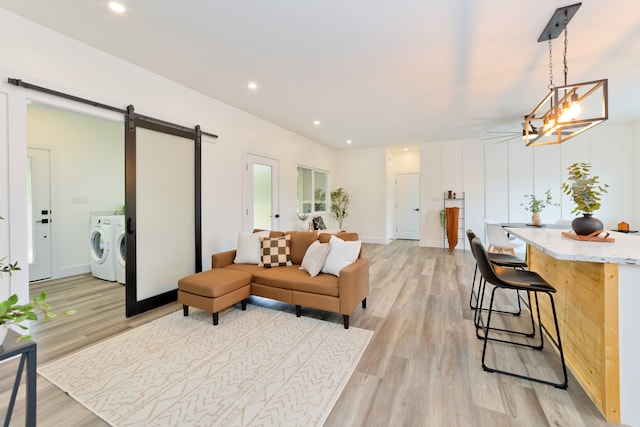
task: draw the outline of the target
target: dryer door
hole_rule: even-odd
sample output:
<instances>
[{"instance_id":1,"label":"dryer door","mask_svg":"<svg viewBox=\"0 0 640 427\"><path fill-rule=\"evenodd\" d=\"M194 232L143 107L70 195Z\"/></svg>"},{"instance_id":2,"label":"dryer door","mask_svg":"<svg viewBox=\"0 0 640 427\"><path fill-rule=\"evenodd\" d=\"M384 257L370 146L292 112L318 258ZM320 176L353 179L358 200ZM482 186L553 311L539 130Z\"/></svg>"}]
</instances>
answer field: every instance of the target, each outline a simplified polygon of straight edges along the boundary
<instances>
[{"instance_id":1,"label":"dryer door","mask_svg":"<svg viewBox=\"0 0 640 427\"><path fill-rule=\"evenodd\" d=\"M91 231L90 240L90 253L93 260L95 262L98 264L103 264L107 260L110 250L108 237L105 232L100 226Z\"/></svg>"},{"instance_id":2,"label":"dryer door","mask_svg":"<svg viewBox=\"0 0 640 427\"><path fill-rule=\"evenodd\" d=\"M125 236L124 232L117 236L116 241L116 258L118 262L121 266L126 266L126 243Z\"/></svg>"}]
</instances>

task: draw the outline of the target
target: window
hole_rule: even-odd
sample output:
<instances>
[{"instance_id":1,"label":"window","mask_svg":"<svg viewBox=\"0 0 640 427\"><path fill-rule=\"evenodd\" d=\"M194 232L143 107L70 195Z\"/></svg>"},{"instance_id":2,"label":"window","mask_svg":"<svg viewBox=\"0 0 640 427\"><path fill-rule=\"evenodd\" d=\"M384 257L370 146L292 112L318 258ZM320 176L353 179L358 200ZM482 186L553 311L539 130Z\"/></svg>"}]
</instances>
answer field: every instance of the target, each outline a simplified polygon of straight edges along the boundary
<instances>
[{"instance_id":1,"label":"window","mask_svg":"<svg viewBox=\"0 0 640 427\"><path fill-rule=\"evenodd\" d=\"M298 166L297 171L297 206L298 212L303 213L323 212L327 210L328 184L328 173L323 171Z\"/></svg>"}]
</instances>

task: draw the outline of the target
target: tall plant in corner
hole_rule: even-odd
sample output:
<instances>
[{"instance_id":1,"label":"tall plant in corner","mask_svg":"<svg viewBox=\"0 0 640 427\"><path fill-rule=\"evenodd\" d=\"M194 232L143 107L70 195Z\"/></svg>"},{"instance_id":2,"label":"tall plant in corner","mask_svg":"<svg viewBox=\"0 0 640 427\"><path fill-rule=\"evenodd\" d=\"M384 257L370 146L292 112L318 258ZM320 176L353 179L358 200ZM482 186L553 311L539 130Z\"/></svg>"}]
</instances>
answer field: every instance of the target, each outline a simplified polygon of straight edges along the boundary
<instances>
[{"instance_id":1,"label":"tall plant in corner","mask_svg":"<svg viewBox=\"0 0 640 427\"><path fill-rule=\"evenodd\" d=\"M571 213L583 213L583 217L575 218L572 222L572 227L576 234L583 235L588 235L596 231L602 230L604 226L599 219L592 217L594 211L600 209L601 205L601 195L607 193L608 184L600 184L598 175L591 175L591 164L583 162L579 162L571 165L567 168L569 182L562 183L562 191L572 199L576 206Z\"/></svg>"},{"instance_id":2,"label":"tall plant in corner","mask_svg":"<svg viewBox=\"0 0 640 427\"><path fill-rule=\"evenodd\" d=\"M331 212L335 219L337 220L340 231L343 231L343 221L347 214L347 209L349 205L349 194L341 187L331 193Z\"/></svg>"}]
</instances>

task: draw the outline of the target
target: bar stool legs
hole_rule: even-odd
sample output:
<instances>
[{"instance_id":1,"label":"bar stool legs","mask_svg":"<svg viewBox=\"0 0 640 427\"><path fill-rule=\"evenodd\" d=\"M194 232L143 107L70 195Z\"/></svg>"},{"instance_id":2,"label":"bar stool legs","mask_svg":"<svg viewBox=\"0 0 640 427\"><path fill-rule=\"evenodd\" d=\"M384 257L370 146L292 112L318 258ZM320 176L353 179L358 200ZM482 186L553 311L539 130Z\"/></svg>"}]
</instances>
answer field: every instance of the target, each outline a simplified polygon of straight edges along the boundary
<instances>
[{"instance_id":1,"label":"bar stool legs","mask_svg":"<svg viewBox=\"0 0 640 427\"><path fill-rule=\"evenodd\" d=\"M488 311L486 326L480 326L484 332L483 351L481 361L482 366L485 371L499 373L550 385L560 389L566 389L568 384L566 365L561 341L555 304L552 293L556 292L555 288L541 276L535 272L519 270L494 266L480 240L476 236L471 243L471 247L476 259L476 263L481 274L480 291L480 299L478 307L482 307L487 282L493 285ZM538 350L542 350L544 346L543 327L541 319L538 293L544 293L548 295L551 305L557 340L556 342L551 338L558 350L562 367L563 377L562 382L554 382L541 378L520 374L516 372L489 366L487 362L487 348L490 341L494 342L511 344ZM496 328L491 326L493 315L496 311L494 307L497 289L514 290L522 290L527 292L532 320L532 329L535 334L535 322L533 318L531 299L531 292L535 297L535 306L540 337L539 344L529 344L525 342L512 341L492 336L489 333L498 332L515 333L511 330ZM476 335L478 335L479 320L476 324ZM476 313L482 313L479 308ZM477 321L479 314L473 321Z\"/></svg>"},{"instance_id":2,"label":"bar stool legs","mask_svg":"<svg viewBox=\"0 0 640 427\"><path fill-rule=\"evenodd\" d=\"M532 310L531 312L531 298L529 293L527 292L528 303L531 325L531 331L517 331L509 329L490 327L487 322L486 326L482 326L482 311L489 311L489 308L482 308L484 303L484 297L486 286L486 281L481 275L479 283L479 296L480 300L474 312L474 325L476 329L476 337L479 339L486 339L484 333L481 335L478 330L489 328L494 331L503 332L529 337L535 337L535 323ZM497 310L490 309L492 313L511 314L518 317L521 313L521 297L518 290L516 290L520 312L516 313L507 311ZM489 338L489 340L505 342L506 343L514 343L511 341L494 338ZM491 309L492 307L495 292L497 288L493 288L490 306ZM536 346L528 346L532 348Z\"/></svg>"},{"instance_id":3,"label":"bar stool legs","mask_svg":"<svg viewBox=\"0 0 640 427\"><path fill-rule=\"evenodd\" d=\"M486 327L484 329L484 342L481 362L482 366L485 371L499 373L533 381L553 386L560 389L566 389L568 386L568 379L566 365L560 335L555 305L553 297L550 292L542 292L548 295L551 305L554 321L556 335L557 339L556 346L559 352L563 375L563 381L556 383L543 379L524 375L494 367L489 367L486 363L487 346L489 341L494 341L518 345L531 348L538 350L542 350L544 345L543 333L542 332L538 294L540 292L534 291L535 298L537 317L540 333L540 345L532 345L493 338L489 337L491 318L494 311L492 309L494 300L495 292L500 287L495 287L492 293L489 309Z\"/></svg>"}]
</instances>

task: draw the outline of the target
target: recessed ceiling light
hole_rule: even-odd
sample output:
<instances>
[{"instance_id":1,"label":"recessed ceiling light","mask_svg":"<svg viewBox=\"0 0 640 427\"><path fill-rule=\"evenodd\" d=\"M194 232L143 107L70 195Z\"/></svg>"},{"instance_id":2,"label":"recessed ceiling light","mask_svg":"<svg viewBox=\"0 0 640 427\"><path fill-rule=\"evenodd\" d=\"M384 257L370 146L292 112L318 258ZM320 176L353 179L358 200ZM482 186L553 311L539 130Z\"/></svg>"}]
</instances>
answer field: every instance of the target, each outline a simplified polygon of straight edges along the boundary
<instances>
[{"instance_id":1,"label":"recessed ceiling light","mask_svg":"<svg viewBox=\"0 0 640 427\"><path fill-rule=\"evenodd\" d=\"M258 86L256 82L251 82L249 83L248 83L247 87L252 90L256 90Z\"/></svg>"},{"instance_id":2,"label":"recessed ceiling light","mask_svg":"<svg viewBox=\"0 0 640 427\"><path fill-rule=\"evenodd\" d=\"M111 1L108 5L111 10L117 13L123 14L126 10L125 6L119 2Z\"/></svg>"},{"instance_id":3,"label":"recessed ceiling light","mask_svg":"<svg viewBox=\"0 0 640 427\"><path fill-rule=\"evenodd\" d=\"M405 152L409 150L409 149L405 147L404 150Z\"/></svg>"},{"instance_id":4,"label":"recessed ceiling light","mask_svg":"<svg viewBox=\"0 0 640 427\"><path fill-rule=\"evenodd\" d=\"M352 140L347 140L346 142L347 144L351 144L352 142Z\"/></svg>"},{"instance_id":5,"label":"recessed ceiling light","mask_svg":"<svg viewBox=\"0 0 640 427\"><path fill-rule=\"evenodd\" d=\"M320 121L318 120L314 120L313 124L316 126L319 126L320 125Z\"/></svg>"}]
</instances>

